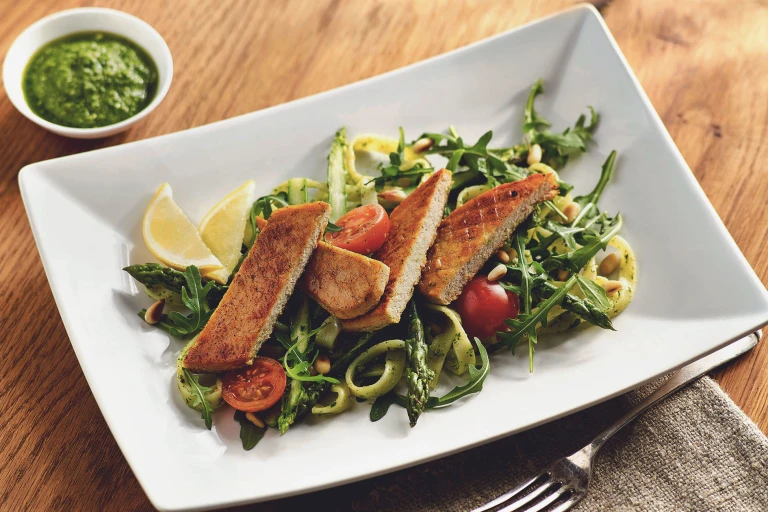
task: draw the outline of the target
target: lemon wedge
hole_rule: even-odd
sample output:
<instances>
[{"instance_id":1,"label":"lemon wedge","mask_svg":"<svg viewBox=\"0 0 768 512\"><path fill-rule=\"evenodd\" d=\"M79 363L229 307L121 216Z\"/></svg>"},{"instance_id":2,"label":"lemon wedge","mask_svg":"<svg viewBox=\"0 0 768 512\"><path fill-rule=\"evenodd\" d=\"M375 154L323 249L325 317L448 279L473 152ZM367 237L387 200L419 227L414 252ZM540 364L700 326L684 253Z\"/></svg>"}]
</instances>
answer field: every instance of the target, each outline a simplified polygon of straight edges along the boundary
<instances>
[{"instance_id":1,"label":"lemon wedge","mask_svg":"<svg viewBox=\"0 0 768 512\"><path fill-rule=\"evenodd\" d=\"M241 257L241 250L249 212L255 197L256 184L253 180L249 180L216 204L204 217L198 228L203 241L221 263L224 268L203 273L203 277L214 280L223 284L227 282L229 276Z\"/></svg>"},{"instance_id":2,"label":"lemon wedge","mask_svg":"<svg viewBox=\"0 0 768 512\"><path fill-rule=\"evenodd\" d=\"M205 244L193 223L186 216L173 199L171 187L165 182L159 189L147 209L143 221L142 227L143 235L146 245L155 257L167 266L184 271L188 265L196 265L202 273L218 270L224 267Z\"/></svg>"}]
</instances>

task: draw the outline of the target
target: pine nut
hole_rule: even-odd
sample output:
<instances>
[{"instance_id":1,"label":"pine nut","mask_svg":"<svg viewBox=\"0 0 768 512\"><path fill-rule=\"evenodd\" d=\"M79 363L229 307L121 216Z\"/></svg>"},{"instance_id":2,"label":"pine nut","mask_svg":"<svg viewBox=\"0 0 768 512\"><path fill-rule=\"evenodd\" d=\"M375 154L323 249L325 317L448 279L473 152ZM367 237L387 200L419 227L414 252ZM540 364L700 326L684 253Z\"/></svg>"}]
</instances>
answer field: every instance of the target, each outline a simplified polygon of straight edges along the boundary
<instances>
[{"instance_id":1,"label":"pine nut","mask_svg":"<svg viewBox=\"0 0 768 512\"><path fill-rule=\"evenodd\" d=\"M377 196L380 200L398 204L402 202L407 196L402 189L392 189L383 191L377 194Z\"/></svg>"},{"instance_id":2,"label":"pine nut","mask_svg":"<svg viewBox=\"0 0 768 512\"><path fill-rule=\"evenodd\" d=\"M511 259L516 259L518 255L516 249L512 248L511 248L507 251L510 258Z\"/></svg>"},{"instance_id":3,"label":"pine nut","mask_svg":"<svg viewBox=\"0 0 768 512\"><path fill-rule=\"evenodd\" d=\"M488 274L487 279L492 282L501 279L507 272L506 266L502 264L499 264Z\"/></svg>"},{"instance_id":4,"label":"pine nut","mask_svg":"<svg viewBox=\"0 0 768 512\"><path fill-rule=\"evenodd\" d=\"M542 150L541 146L537 144L533 144L528 151L527 162L529 166L535 164L540 163L542 158Z\"/></svg>"},{"instance_id":5,"label":"pine nut","mask_svg":"<svg viewBox=\"0 0 768 512\"><path fill-rule=\"evenodd\" d=\"M567 270L563 269L559 269L557 273L557 279L560 281L565 281L567 280L569 276L569 272Z\"/></svg>"},{"instance_id":6,"label":"pine nut","mask_svg":"<svg viewBox=\"0 0 768 512\"><path fill-rule=\"evenodd\" d=\"M247 412L245 416L248 420L256 426L260 428L265 428L265 423L257 416L253 413L251 412Z\"/></svg>"},{"instance_id":7,"label":"pine nut","mask_svg":"<svg viewBox=\"0 0 768 512\"><path fill-rule=\"evenodd\" d=\"M574 221L581 211L581 208L578 203L572 202L566 205L563 210L563 213L566 215L568 224Z\"/></svg>"},{"instance_id":8,"label":"pine nut","mask_svg":"<svg viewBox=\"0 0 768 512\"><path fill-rule=\"evenodd\" d=\"M432 337L437 336L443 332L443 327L438 324L434 323L430 323L430 330Z\"/></svg>"},{"instance_id":9,"label":"pine nut","mask_svg":"<svg viewBox=\"0 0 768 512\"><path fill-rule=\"evenodd\" d=\"M601 262L598 268L599 275L605 276L609 275L615 271L618 268L620 261L618 254L614 253L609 253Z\"/></svg>"},{"instance_id":10,"label":"pine nut","mask_svg":"<svg viewBox=\"0 0 768 512\"><path fill-rule=\"evenodd\" d=\"M500 251L497 251L496 255L499 260L504 263L508 263L510 259L509 254L502 250L498 250Z\"/></svg>"},{"instance_id":11,"label":"pine nut","mask_svg":"<svg viewBox=\"0 0 768 512\"><path fill-rule=\"evenodd\" d=\"M434 140L430 138L421 138L414 143L412 147L413 151L417 153L421 153L430 149L431 149L434 144Z\"/></svg>"},{"instance_id":12,"label":"pine nut","mask_svg":"<svg viewBox=\"0 0 768 512\"><path fill-rule=\"evenodd\" d=\"M623 288L623 284L619 281L608 280L601 284L609 296L619 291Z\"/></svg>"},{"instance_id":13,"label":"pine nut","mask_svg":"<svg viewBox=\"0 0 768 512\"><path fill-rule=\"evenodd\" d=\"M144 318L147 323L153 325L158 323L162 318L164 308L165 304L165 298L157 301L148 308L145 313Z\"/></svg>"},{"instance_id":14,"label":"pine nut","mask_svg":"<svg viewBox=\"0 0 768 512\"><path fill-rule=\"evenodd\" d=\"M328 356L320 355L315 359L314 366L318 374L324 375L330 372L331 366L330 360L329 360Z\"/></svg>"}]
</instances>

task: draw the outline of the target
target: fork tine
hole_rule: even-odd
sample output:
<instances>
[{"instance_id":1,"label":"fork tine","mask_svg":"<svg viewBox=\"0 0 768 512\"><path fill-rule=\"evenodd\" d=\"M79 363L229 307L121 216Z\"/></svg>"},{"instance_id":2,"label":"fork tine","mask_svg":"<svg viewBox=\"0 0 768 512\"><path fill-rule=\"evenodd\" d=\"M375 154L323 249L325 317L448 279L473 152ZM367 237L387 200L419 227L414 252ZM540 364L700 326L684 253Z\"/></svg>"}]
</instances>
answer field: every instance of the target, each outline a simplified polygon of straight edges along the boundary
<instances>
[{"instance_id":1,"label":"fork tine","mask_svg":"<svg viewBox=\"0 0 768 512\"><path fill-rule=\"evenodd\" d=\"M538 498L554 486L559 484L559 482L548 480L532 492L522 497L498 511L499 512L512 512L517 510Z\"/></svg>"},{"instance_id":2,"label":"fork tine","mask_svg":"<svg viewBox=\"0 0 768 512\"><path fill-rule=\"evenodd\" d=\"M545 472L526 481L513 489L493 500L492 501L472 510L472 512L484 512L489 510L508 501L536 482L544 477L547 479L542 481L545 483L549 478L549 474Z\"/></svg>"},{"instance_id":3,"label":"fork tine","mask_svg":"<svg viewBox=\"0 0 768 512\"><path fill-rule=\"evenodd\" d=\"M565 493L569 492L573 492L573 490L567 487L561 487L553 493L531 507L532 508L525 509L525 512L540 512L561 498Z\"/></svg>"},{"instance_id":4,"label":"fork tine","mask_svg":"<svg viewBox=\"0 0 768 512\"><path fill-rule=\"evenodd\" d=\"M579 494L575 493L567 500L556 507L550 512L565 512L569 510L581 501L585 495L583 493Z\"/></svg>"}]
</instances>

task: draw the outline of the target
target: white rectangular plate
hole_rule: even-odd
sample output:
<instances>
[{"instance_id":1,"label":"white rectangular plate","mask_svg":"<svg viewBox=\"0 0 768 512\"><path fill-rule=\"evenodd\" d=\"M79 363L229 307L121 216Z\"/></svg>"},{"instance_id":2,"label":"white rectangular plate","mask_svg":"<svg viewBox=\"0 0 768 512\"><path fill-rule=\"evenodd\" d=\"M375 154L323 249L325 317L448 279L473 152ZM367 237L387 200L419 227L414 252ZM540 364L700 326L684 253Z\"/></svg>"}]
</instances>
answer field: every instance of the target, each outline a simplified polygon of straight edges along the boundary
<instances>
[{"instance_id":1,"label":"white rectangular plate","mask_svg":"<svg viewBox=\"0 0 768 512\"><path fill-rule=\"evenodd\" d=\"M77 357L110 429L153 505L164 510L203 509L281 497L362 479L481 444L551 420L612 397L716 349L768 322L768 294L737 248L668 135L595 9L580 7L401 70L309 98L180 133L31 165L20 172L21 190L50 285ZM369 405L358 404L353 412L295 427L282 439L271 430L255 450L243 452L230 408L216 413L214 431L205 431L198 413L184 406L174 388L174 362L182 343L142 323L135 313L149 302L120 267L153 260L143 243L139 225L146 205L161 182L171 182L177 201L195 222L222 196L253 177L263 194L290 176L324 176L326 153L335 130L345 124L352 135L369 132L395 135L401 125L410 138L454 124L468 141L493 128L495 146L521 141L522 108L530 86L542 76L546 92L537 105L559 130L572 123L587 105L594 105L602 116L594 146L562 170L562 177L586 193L596 182L601 164L613 148L620 153L616 175L600 206L625 215L624 235L633 245L640 266L636 299L615 322L618 333L592 328L539 344L536 373L528 375L526 359L497 354L482 393L449 409L426 413L415 430L408 427L405 414L397 409L375 425L368 420ZM333 461L320 470L310 461Z\"/></svg>"}]
</instances>

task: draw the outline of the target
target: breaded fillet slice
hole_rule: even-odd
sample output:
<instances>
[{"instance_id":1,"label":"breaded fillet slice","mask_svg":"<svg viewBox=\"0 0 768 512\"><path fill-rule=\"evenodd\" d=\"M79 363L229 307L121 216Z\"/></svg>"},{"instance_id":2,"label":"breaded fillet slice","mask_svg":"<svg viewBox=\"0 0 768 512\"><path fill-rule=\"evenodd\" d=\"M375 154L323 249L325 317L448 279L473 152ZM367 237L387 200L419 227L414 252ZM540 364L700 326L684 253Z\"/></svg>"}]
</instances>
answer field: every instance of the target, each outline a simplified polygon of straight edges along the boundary
<instances>
[{"instance_id":1,"label":"breaded fillet slice","mask_svg":"<svg viewBox=\"0 0 768 512\"><path fill-rule=\"evenodd\" d=\"M344 330L359 332L370 332L398 322L412 295L426 261L427 251L434 241L444 212L451 186L451 173L443 169L436 172L396 207L390 216L390 231L384 245L372 256L390 268L389 278L382 298L374 309L365 314L342 323Z\"/></svg>"},{"instance_id":2,"label":"breaded fillet slice","mask_svg":"<svg viewBox=\"0 0 768 512\"><path fill-rule=\"evenodd\" d=\"M340 319L350 319L361 315L369 311L378 303L384 292L390 272L389 266L381 262L367 257L320 241L311 257L301 280L309 295L331 314Z\"/></svg>"},{"instance_id":3,"label":"breaded fillet slice","mask_svg":"<svg viewBox=\"0 0 768 512\"><path fill-rule=\"evenodd\" d=\"M260 233L220 303L184 360L184 366L194 373L210 373L236 369L251 363L261 345L271 334L275 320L282 311L297 282L328 223L331 208L327 203L315 202L278 209L272 214L266 226Z\"/></svg>"},{"instance_id":4,"label":"breaded fillet slice","mask_svg":"<svg viewBox=\"0 0 768 512\"><path fill-rule=\"evenodd\" d=\"M390 271L386 265L378 261L320 241L308 263L302 278L303 285L312 298L331 314L341 319L348 319L364 314L375 306L383 295ZM259 230L263 230L269 222L257 216L256 220Z\"/></svg>"},{"instance_id":5,"label":"breaded fillet slice","mask_svg":"<svg viewBox=\"0 0 768 512\"><path fill-rule=\"evenodd\" d=\"M558 193L558 185L553 175L534 174L522 180L500 185L474 198L455 210L441 222L435 243L431 246L419 286L419 291L429 302L446 305L458 298L464 287L482 267L492 254L500 248L511 235L517 226L531 214L536 204L554 198Z\"/></svg>"}]
</instances>

